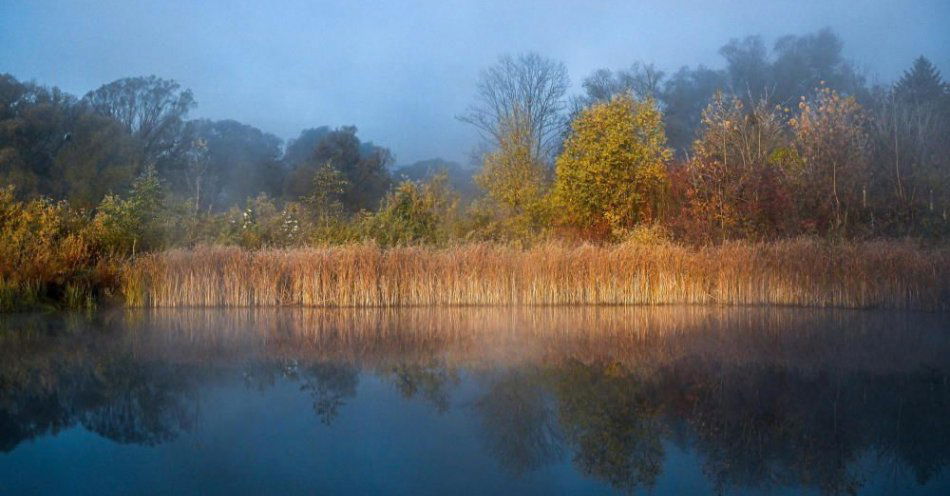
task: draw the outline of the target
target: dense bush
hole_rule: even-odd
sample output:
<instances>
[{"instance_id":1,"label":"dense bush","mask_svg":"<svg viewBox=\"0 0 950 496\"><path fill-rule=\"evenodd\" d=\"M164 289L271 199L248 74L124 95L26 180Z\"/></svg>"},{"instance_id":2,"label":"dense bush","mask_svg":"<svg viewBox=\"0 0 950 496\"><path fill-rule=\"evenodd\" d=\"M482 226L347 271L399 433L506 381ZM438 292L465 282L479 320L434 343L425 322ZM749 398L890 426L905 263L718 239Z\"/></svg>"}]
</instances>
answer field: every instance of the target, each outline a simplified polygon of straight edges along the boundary
<instances>
[{"instance_id":1,"label":"dense bush","mask_svg":"<svg viewBox=\"0 0 950 496\"><path fill-rule=\"evenodd\" d=\"M783 113L762 99L750 108L737 98L728 98L719 93L704 111L700 136L694 144L691 159L673 171L674 198L680 209L670 222L681 237L701 241L718 241L737 238L769 239L795 232L791 183L792 169L799 160L790 140Z\"/></svg>"},{"instance_id":2,"label":"dense bush","mask_svg":"<svg viewBox=\"0 0 950 496\"><path fill-rule=\"evenodd\" d=\"M167 238L166 227L162 224L169 219L165 214L165 208L163 186L154 169L149 168L143 175L134 181L129 195L126 199L114 194L107 195L98 206L93 222L96 237L102 248L108 252L117 255L134 255L136 251L148 251L162 248Z\"/></svg>"},{"instance_id":3,"label":"dense bush","mask_svg":"<svg viewBox=\"0 0 950 496\"><path fill-rule=\"evenodd\" d=\"M379 212L364 218L363 225L367 236L383 246L391 246L424 243L429 244L444 243L450 235L450 215L457 205L457 197L447 188L448 177L443 173L426 183L407 181L400 183L392 193L386 197Z\"/></svg>"},{"instance_id":4,"label":"dense bush","mask_svg":"<svg viewBox=\"0 0 950 496\"><path fill-rule=\"evenodd\" d=\"M0 188L0 312L40 305L54 301L60 301L71 307L83 307L91 305L96 294L114 285L116 269L105 254L86 213L72 209L66 202L55 202L42 198L22 202L16 200L13 187Z\"/></svg>"}]
</instances>

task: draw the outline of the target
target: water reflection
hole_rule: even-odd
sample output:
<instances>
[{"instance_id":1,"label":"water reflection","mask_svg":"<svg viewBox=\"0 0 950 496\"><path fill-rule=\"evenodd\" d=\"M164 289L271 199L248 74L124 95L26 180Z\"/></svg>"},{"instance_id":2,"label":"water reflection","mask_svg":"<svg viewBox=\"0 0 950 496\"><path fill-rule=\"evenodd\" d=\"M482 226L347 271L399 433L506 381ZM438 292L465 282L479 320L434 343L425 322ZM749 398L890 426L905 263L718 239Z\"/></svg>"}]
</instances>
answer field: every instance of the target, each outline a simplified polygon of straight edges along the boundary
<instances>
[{"instance_id":1,"label":"water reflection","mask_svg":"<svg viewBox=\"0 0 950 496\"><path fill-rule=\"evenodd\" d=\"M216 406L202 401L205 390L238 377L247 391L264 391L283 383L294 383L313 406L309 414L330 429L359 395L361 382L371 378L442 416L456 410L476 424L480 446L514 479L568 460L575 471L622 491L654 487L663 473L680 469L668 462L671 445L690 453L714 491L811 487L823 493L859 493L877 473L904 474L896 490L930 489L945 482L950 449L950 332L942 315L784 309L687 308L614 308L201 311L120 312L83 316L13 316L0 323L0 451L12 453L23 443L78 426L117 443L156 446L189 434ZM471 390L471 399L454 401L460 390Z\"/></svg>"}]
</instances>

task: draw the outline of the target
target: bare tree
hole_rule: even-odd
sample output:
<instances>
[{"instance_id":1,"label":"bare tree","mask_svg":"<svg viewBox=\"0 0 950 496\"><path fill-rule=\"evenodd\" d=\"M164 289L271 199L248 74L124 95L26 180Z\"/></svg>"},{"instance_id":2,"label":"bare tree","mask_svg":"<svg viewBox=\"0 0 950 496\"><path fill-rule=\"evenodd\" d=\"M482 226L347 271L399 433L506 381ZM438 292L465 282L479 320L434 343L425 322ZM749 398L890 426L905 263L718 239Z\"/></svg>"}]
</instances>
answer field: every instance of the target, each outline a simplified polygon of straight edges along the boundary
<instances>
[{"instance_id":1,"label":"bare tree","mask_svg":"<svg viewBox=\"0 0 950 496\"><path fill-rule=\"evenodd\" d=\"M615 72L608 69L599 69L584 80L582 85L586 93L581 99L581 103L586 106L596 102L608 101L614 96L621 93L632 93L632 96L640 100L648 98L657 98L661 96L661 83L665 75L663 71L656 68L654 64L648 64L636 62L628 69Z\"/></svg>"},{"instance_id":2,"label":"bare tree","mask_svg":"<svg viewBox=\"0 0 950 496\"><path fill-rule=\"evenodd\" d=\"M458 117L461 121L474 125L485 139L498 143L502 142L506 122L510 122L516 113L522 114L528 122L534 136L535 152L542 160L550 158L564 123L565 95L569 85L568 75L564 64L541 56L535 53L527 53L514 57L505 55L494 65L485 70L478 81L475 101L464 115Z\"/></svg>"},{"instance_id":3,"label":"bare tree","mask_svg":"<svg viewBox=\"0 0 950 496\"><path fill-rule=\"evenodd\" d=\"M122 124L130 134L142 140L146 154L152 160L169 152L175 145L181 133L184 119L189 111L196 103L190 90L182 90L177 82L152 76L119 79L88 93L83 99L95 112L112 118Z\"/></svg>"}]
</instances>

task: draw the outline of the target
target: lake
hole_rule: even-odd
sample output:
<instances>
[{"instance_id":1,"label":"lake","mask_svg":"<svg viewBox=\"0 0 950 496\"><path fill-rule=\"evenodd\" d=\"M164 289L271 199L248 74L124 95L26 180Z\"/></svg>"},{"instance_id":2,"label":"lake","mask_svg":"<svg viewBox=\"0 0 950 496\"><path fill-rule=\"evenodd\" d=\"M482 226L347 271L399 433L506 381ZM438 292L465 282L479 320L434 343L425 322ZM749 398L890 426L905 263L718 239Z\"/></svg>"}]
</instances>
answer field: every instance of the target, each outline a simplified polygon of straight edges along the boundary
<instances>
[{"instance_id":1,"label":"lake","mask_svg":"<svg viewBox=\"0 0 950 496\"><path fill-rule=\"evenodd\" d=\"M950 494L950 324L946 314L777 308L695 307L583 307L111 311L92 314L0 315L0 494L677 494Z\"/></svg>"}]
</instances>

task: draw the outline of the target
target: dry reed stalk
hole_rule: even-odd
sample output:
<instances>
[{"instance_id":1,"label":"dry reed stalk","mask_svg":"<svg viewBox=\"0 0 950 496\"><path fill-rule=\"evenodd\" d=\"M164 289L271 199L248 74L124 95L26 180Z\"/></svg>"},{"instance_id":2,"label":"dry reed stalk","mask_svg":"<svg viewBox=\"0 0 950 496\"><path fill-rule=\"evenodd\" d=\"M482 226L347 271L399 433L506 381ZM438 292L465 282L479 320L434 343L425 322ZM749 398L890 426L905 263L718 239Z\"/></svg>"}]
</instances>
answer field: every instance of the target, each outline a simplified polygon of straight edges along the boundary
<instances>
[{"instance_id":1,"label":"dry reed stalk","mask_svg":"<svg viewBox=\"0 0 950 496\"><path fill-rule=\"evenodd\" d=\"M138 258L125 271L123 289L128 306L163 307L249 307L268 306L379 307L443 305L493 305L768 304L824 307L950 309L950 249L922 248L907 242L884 241L833 244L807 238L769 243L731 243L699 248L671 245L622 244L605 246L546 243L524 250L502 245L471 244L445 248L404 247L384 250L370 244L322 248L246 250L233 247L203 247L192 250L173 250Z\"/></svg>"}]
</instances>

